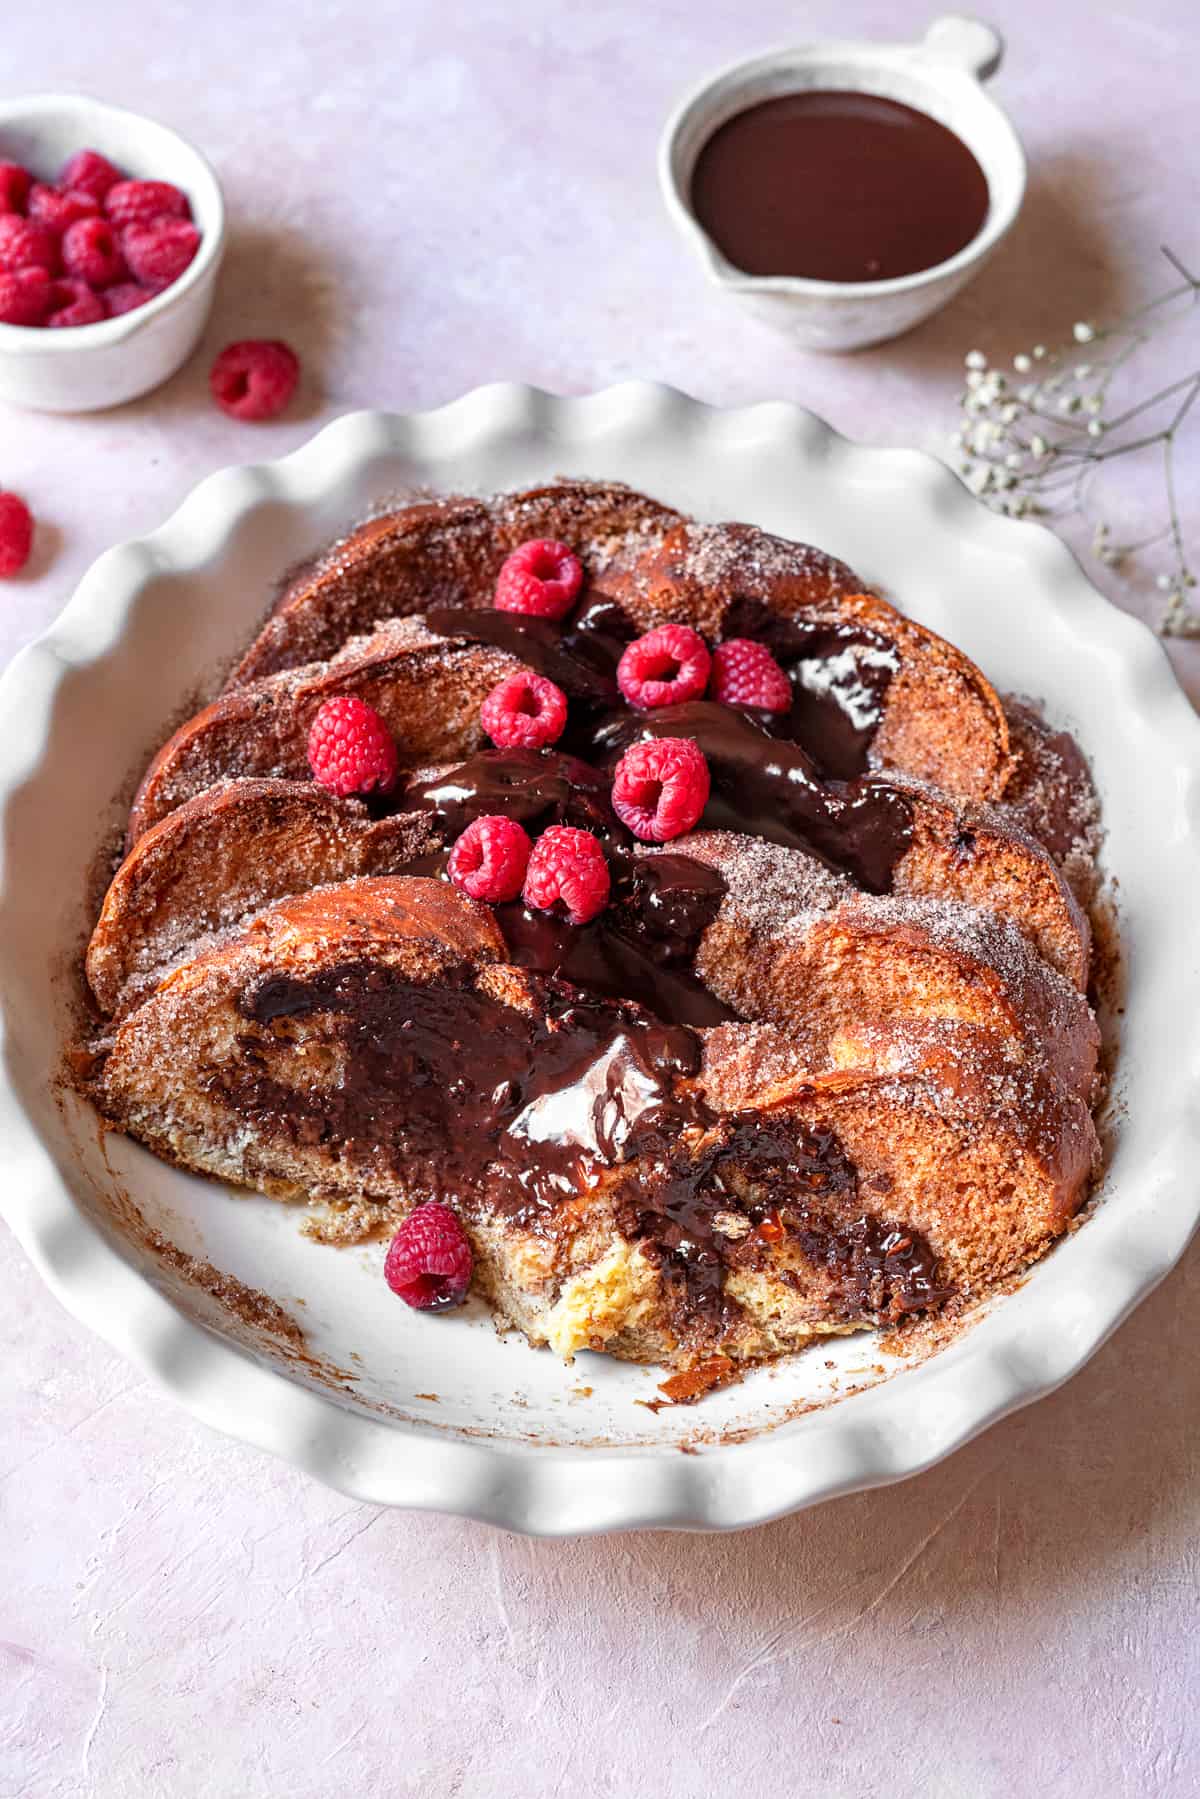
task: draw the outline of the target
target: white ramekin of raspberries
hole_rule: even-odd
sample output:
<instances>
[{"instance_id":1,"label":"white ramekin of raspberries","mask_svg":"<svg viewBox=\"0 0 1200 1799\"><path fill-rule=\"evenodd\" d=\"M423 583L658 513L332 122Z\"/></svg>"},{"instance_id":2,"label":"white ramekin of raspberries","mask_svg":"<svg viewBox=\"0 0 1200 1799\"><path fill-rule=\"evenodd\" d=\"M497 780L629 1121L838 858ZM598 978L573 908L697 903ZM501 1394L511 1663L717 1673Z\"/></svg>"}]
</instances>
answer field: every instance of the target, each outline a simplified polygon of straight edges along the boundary
<instances>
[{"instance_id":1,"label":"white ramekin of raspberries","mask_svg":"<svg viewBox=\"0 0 1200 1799\"><path fill-rule=\"evenodd\" d=\"M139 115L80 96L45 95L0 101L0 401L60 413L116 406L154 388L174 374L195 346L208 319L225 237L224 208L218 180L205 158L174 131Z\"/></svg>"}]
</instances>

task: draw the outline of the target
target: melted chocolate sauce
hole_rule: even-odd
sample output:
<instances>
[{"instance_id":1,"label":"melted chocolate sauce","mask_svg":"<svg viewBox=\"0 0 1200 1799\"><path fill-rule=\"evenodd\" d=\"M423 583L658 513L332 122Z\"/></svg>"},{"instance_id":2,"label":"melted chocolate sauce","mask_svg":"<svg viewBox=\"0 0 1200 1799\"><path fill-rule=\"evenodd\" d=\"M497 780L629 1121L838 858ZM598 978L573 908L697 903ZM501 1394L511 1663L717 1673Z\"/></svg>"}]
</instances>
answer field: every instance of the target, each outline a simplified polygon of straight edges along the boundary
<instances>
[{"instance_id":1,"label":"melted chocolate sauce","mask_svg":"<svg viewBox=\"0 0 1200 1799\"><path fill-rule=\"evenodd\" d=\"M724 1315L726 1270L764 1258L768 1216L834 1277L846 1318L895 1316L933 1302L933 1255L919 1237L856 1210L857 1174L832 1133L765 1124L758 1116L717 1117L679 1079L700 1069L699 1029L735 1017L694 975L695 954L726 893L720 874L678 852L643 856L611 810L609 768L629 744L646 736L685 735L698 742L710 764L714 790L702 823L809 849L872 891L885 891L911 836L911 807L900 791L861 777L897 661L886 641L858 627L778 617L756 600L731 605L724 633L764 640L790 674L797 699L783 719L701 702L644 714L620 709L615 666L637 628L617 604L587 598L565 625L498 611L435 608L426 621L438 634L494 644L554 681L572 698L570 736L561 750L485 752L404 792L403 806L428 812L447 845L477 816L498 812L521 821L532 836L558 822L593 831L604 844L614 882L610 906L585 927L514 902L494 908L512 962L529 972L541 1010L525 1014L481 994L467 973L448 991L411 985L380 969L350 964L311 983L271 980L246 998L246 1015L260 1025L327 1012L346 1057L342 1079L311 1102L250 1066L236 1103L309 1140L314 1132L369 1171L379 1154L442 1197L467 1203L485 1187L489 1204L528 1228L587 1187L602 1167L623 1169L617 1221L661 1265L682 1320L711 1324ZM444 851L410 871L444 876Z\"/></svg>"},{"instance_id":2,"label":"melted chocolate sauce","mask_svg":"<svg viewBox=\"0 0 1200 1799\"><path fill-rule=\"evenodd\" d=\"M746 712L707 701L697 701L644 713L624 711L605 717L594 731L593 748L598 759L614 764L631 744L647 737L678 736L693 738L707 757L713 790L702 820L703 826L755 834L770 841L810 850L872 892L889 891L895 866L911 842L911 805L899 790L874 780L843 787L821 781L811 757L797 744L773 737Z\"/></svg>"},{"instance_id":3,"label":"melted chocolate sauce","mask_svg":"<svg viewBox=\"0 0 1200 1799\"><path fill-rule=\"evenodd\" d=\"M700 1044L693 1030L661 1023L631 1003L592 997L550 977L534 981L541 1010L527 1013L476 990L469 971L435 986L418 985L371 963L350 963L326 971L311 981L273 977L242 997L242 1015L261 1026L325 1013L346 1057L339 1082L316 1089L307 1108L303 1094L254 1071L246 1076L238 1107L305 1141L336 1143L352 1161L367 1164L379 1153L386 1168L420 1169L439 1198L466 1198L486 1184L489 1202L524 1224L584 1189L595 1168L623 1163L635 1142L659 1131L672 1137L703 1122L703 1106L675 1084L700 1069Z\"/></svg>"},{"instance_id":4,"label":"melted chocolate sauce","mask_svg":"<svg viewBox=\"0 0 1200 1799\"><path fill-rule=\"evenodd\" d=\"M662 1264L683 1321L710 1327L724 1315L724 1275L730 1266L753 1266L767 1241L754 1228L770 1216L837 1277L847 1318L891 1316L929 1304L935 1296L932 1254L917 1236L857 1213L857 1174L833 1134L742 1115L716 1117L689 1086L702 1061L699 1040L690 1028L664 1025L632 1003L595 998L553 978L534 978L532 1012L506 1006L477 989L465 969L459 981L420 986L374 964L349 962L310 980L273 977L242 995L241 1014L258 1028L324 1017L321 1042L340 1046L341 1077L308 1093L266 1075L256 1036L247 1035L240 1071L223 1076L227 1100L257 1124L301 1143L324 1143L362 1171L363 1182L400 1170L441 1199L468 1206L481 1199L526 1229L546 1224L558 1206L585 1191L602 1169L624 1170L616 1208L620 1227Z\"/></svg>"},{"instance_id":5,"label":"melted chocolate sauce","mask_svg":"<svg viewBox=\"0 0 1200 1799\"><path fill-rule=\"evenodd\" d=\"M550 825L565 823L594 832L605 845L613 883L612 901L596 920L579 927L558 914L532 910L518 901L497 906L494 913L515 964L537 973L558 976L590 992L617 999L635 999L664 1021L702 1027L731 1019L735 1014L709 992L692 970L697 949L726 892L724 880L711 868L683 855L666 853L649 858L632 854L633 840L611 811L609 777L579 760L551 750L484 751L436 779L413 785L404 796L406 808L431 810L436 828L448 844L476 817L501 812L520 821L533 837ZM425 857L409 873L444 874L446 857Z\"/></svg>"},{"instance_id":6,"label":"melted chocolate sauce","mask_svg":"<svg viewBox=\"0 0 1200 1799\"><path fill-rule=\"evenodd\" d=\"M794 699L790 712L782 717L766 715L764 722L772 734L793 739L810 754L826 776L847 781L868 772L868 752L883 716L891 680L900 663L894 645L868 628L850 623L774 613L760 600L734 599L722 622L725 637L749 637L765 644L791 677Z\"/></svg>"},{"instance_id":7,"label":"melted chocolate sauce","mask_svg":"<svg viewBox=\"0 0 1200 1799\"><path fill-rule=\"evenodd\" d=\"M882 281L931 268L957 254L979 234L989 212L989 186L978 161L958 136L926 114L883 96L847 91L805 91L764 101L739 112L718 128L702 147L692 176L691 199L696 218L730 263L753 276L797 276L832 282Z\"/></svg>"},{"instance_id":8,"label":"melted chocolate sauce","mask_svg":"<svg viewBox=\"0 0 1200 1799\"><path fill-rule=\"evenodd\" d=\"M560 686L570 699L604 705L617 701L616 668L624 648L638 632L619 604L597 599L583 604L565 623L494 609L437 607L425 614L428 629L448 638L461 637L503 649Z\"/></svg>"},{"instance_id":9,"label":"melted chocolate sauce","mask_svg":"<svg viewBox=\"0 0 1200 1799\"><path fill-rule=\"evenodd\" d=\"M616 824L609 800L611 779L582 760L553 750L519 749L482 751L452 769L429 780L411 784L403 794L403 809L431 811L435 826L448 844L453 842L475 818L500 813L519 821L533 837L552 824L567 824L594 832L609 848Z\"/></svg>"}]
</instances>

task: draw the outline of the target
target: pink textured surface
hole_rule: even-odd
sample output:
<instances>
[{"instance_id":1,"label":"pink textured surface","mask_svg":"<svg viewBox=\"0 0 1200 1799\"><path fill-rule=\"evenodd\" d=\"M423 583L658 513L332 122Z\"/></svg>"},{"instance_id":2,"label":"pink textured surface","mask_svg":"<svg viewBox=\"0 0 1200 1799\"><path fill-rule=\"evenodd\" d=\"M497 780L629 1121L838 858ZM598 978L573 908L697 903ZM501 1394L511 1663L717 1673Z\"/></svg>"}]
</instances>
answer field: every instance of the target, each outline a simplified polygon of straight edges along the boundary
<instances>
[{"instance_id":1,"label":"pink textured surface","mask_svg":"<svg viewBox=\"0 0 1200 1799\"><path fill-rule=\"evenodd\" d=\"M738 1538L531 1544L460 1524L357 1507L192 1424L55 1307L7 1235L0 1239L0 1796L399 1793L449 1795L824 1792L840 1796L1187 1795L1200 1786L1194 1707L1200 1383L1192 1326L1200 1285L1195 1253L1072 1386L919 1479ZM1000 0L990 13L1010 42L997 87L1032 155L1024 219L992 268L947 312L899 344L829 362L794 354L707 289L660 213L652 162L658 126L679 89L721 61L803 35L919 35L933 9L907 0L722 8L675 4L375 6L213 6L172 20L148 46L144 9L122 0L99 12L69 0L48 48L41 15L27 8L5 23L10 80L95 92L174 122L214 157L232 209L232 253L204 350L163 392L115 413L71 420L10 416L0 436L0 483L24 491L43 523L30 572L0 597L0 654L8 655L49 622L96 553L159 522L189 486L217 466L287 450L352 405L430 406L498 375L577 392L634 374L668 380L717 403L793 397L866 440L943 449L966 347L1007 355L1153 289L1162 238L1197 260L1194 71L1200 28L1187 0L1098 12L1082 0ZM301 397L283 423L241 428L207 404L207 363L225 340L284 335L306 359ZM1191 693L1200 695L1200 648L1174 651Z\"/></svg>"}]
</instances>

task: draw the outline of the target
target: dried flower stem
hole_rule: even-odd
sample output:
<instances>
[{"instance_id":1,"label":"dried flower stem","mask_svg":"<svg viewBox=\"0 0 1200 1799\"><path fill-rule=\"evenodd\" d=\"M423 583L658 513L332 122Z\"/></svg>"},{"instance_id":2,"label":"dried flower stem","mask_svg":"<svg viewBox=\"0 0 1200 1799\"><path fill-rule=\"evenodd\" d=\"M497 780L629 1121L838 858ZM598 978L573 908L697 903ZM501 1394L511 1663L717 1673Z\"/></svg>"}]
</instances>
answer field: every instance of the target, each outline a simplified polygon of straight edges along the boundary
<instances>
[{"instance_id":1,"label":"dried flower stem","mask_svg":"<svg viewBox=\"0 0 1200 1799\"><path fill-rule=\"evenodd\" d=\"M955 437L968 486L996 509L1015 517L1051 516L1073 511L1094 523L1092 550L1106 566L1117 567L1133 554L1166 542L1171 566L1156 579L1167 600L1160 628L1166 633L1200 636L1200 615L1188 606L1188 594L1197 584L1188 551L1178 498L1175 455L1178 436L1200 393L1200 367L1112 415L1108 410L1114 380L1157 332L1178 319L1180 302L1191 308L1200 300L1200 282L1171 250L1162 250L1181 281L1121 320L1104 327L1077 321L1070 345L1051 353L1041 344L1012 358L1015 374L1035 377L1016 386L977 349L967 353L965 391L959 396L964 423ZM1096 476L1116 460L1156 447L1160 448L1165 488L1167 523L1137 541L1115 543L1108 524L1091 512L1091 489ZM1173 398L1178 400L1166 422L1151 430L1151 415Z\"/></svg>"}]
</instances>

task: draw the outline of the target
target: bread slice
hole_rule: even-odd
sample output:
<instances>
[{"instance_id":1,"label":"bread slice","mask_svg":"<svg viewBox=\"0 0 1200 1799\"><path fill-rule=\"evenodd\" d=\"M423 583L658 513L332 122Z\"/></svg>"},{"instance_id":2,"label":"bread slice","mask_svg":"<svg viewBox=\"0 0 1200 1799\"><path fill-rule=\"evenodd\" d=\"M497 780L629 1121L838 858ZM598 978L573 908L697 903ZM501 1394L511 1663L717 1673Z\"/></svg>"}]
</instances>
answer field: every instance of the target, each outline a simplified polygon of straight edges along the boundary
<instances>
[{"instance_id":1,"label":"bread slice","mask_svg":"<svg viewBox=\"0 0 1200 1799\"><path fill-rule=\"evenodd\" d=\"M866 592L850 569L823 553L743 524L708 525L682 520L635 560L618 564L599 578L598 585L644 628L670 620L687 622L710 639L746 634L737 624L748 606L775 616L829 626L845 635L844 657L870 656L889 669L879 722L868 752L871 767L903 770L959 797L982 800L1001 797L1011 769L1007 720L998 695L975 665L950 643L906 617L880 597Z\"/></svg>"},{"instance_id":2,"label":"bread slice","mask_svg":"<svg viewBox=\"0 0 1200 1799\"><path fill-rule=\"evenodd\" d=\"M101 1010L115 1011L206 934L224 929L275 900L360 875L395 873L444 846L427 813L373 820L361 803L336 799L311 781L247 779L219 782L178 806L141 835L112 879L88 952L86 973ZM954 805L928 788L905 788L912 807L912 840L893 873L896 896L962 903L1010 922L1041 957L1082 992L1086 986L1089 960L1088 923L1065 880L1044 850L1008 821L1003 809ZM853 887L801 854L718 833L697 834L689 843L713 842L726 860L740 841L743 856L769 864L768 881L781 874L780 895L796 886L788 871L813 870L810 886L824 873L824 892L848 900ZM452 774L452 765L419 772L427 778ZM558 760L546 752L548 768Z\"/></svg>"},{"instance_id":3,"label":"bread slice","mask_svg":"<svg viewBox=\"0 0 1200 1799\"><path fill-rule=\"evenodd\" d=\"M100 1100L110 1119L171 1161L286 1197L342 1201L383 1223L430 1194L452 1195L475 1241L481 1283L534 1341L683 1363L714 1351L738 1361L800 1346L814 1336L898 1316L1018 1267L1065 1224L1080 1194L1094 1145L1088 1111L1042 1072L1009 1063L1002 1038L970 1026L971 1055L956 1050L949 1067L902 1044L890 1068L853 1063L815 1065L794 1037L772 1025L730 1024L700 1035L667 1031L630 1002L581 1002L577 993L507 966L491 916L436 881L402 879L356 881L271 908L244 931L182 965L118 1024L100 1078ZM608 1096L602 1111L593 1103L597 1079ZM484 1063L499 1084L480 1087Z\"/></svg>"},{"instance_id":4,"label":"bread slice","mask_svg":"<svg viewBox=\"0 0 1200 1799\"><path fill-rule=\"evenodd\" d=\"M99 1008L107 1014L126 1009L183 954L277 899L360 876L393 874L439 846L426 814L408 812L373 820L362 802L334 797L314 782L248 779L219 783L182 804L140 836L111 881L86 954L86 975Z\"/></svg>"},{"instance_id":5,"label":"bread slice","mask_svg":"<svg viewBox=\"0 0 1200 1799\"><path fill-rule=\"evenodd\" d=\"M1097 1067L1100 1037L1088 1003L1070 982L1040 958L1011 920L953 900L861 894L805 853L754 839L716 831L679 839L671 848L716 868L726 884L725 898L700 943L695 970L710 990L743 1018L784 1022L805 1039L807 1053L824 1058L839 1033L869 1020L885 1029L897 1024L943 1019L974 1026L1010 1043L1009 1056L1048 1067L1065 1091L1089 1099Z\"/></svg>"},{"instance_id":6,"label":"bread slice","mask_svg":"<svg viewBox=\"0 0 1200 1799\"><path fill-rule=\"evenodd\" d=\"M483 698L517 664L503 652L482 646L452 646L428 633L418 620L395 620L369 638L355 639L328 663L308 665L230 690L181 726L156 754L135 794L126 837L129 846L176 807L220 781L248 777L296 780L308 778L307 740L313 717L327 698L352 693L377 709L396 739L403 767L458 760L483 743L478 714Z\"/></svg>"},{"instance_id":7,"label":"bread slice","mask_svg":"<svg viewBox=\"0 0 1200 1799\"><path fill-rule=\"evenodd\" d=\"M648 533L663 531L679 514L622 484L565 480L488 501L462 497L423 501L373 517L308 565L296 571L278 599L274 611L229 678L232 686L332 656L352 637L368 633L384 620L425 611L435 606L481 606L489 603L501 562L520 542L540 538L566 541L592 570Z\"/></svg>"}]
</instances>

